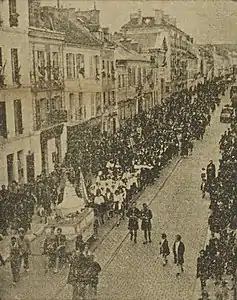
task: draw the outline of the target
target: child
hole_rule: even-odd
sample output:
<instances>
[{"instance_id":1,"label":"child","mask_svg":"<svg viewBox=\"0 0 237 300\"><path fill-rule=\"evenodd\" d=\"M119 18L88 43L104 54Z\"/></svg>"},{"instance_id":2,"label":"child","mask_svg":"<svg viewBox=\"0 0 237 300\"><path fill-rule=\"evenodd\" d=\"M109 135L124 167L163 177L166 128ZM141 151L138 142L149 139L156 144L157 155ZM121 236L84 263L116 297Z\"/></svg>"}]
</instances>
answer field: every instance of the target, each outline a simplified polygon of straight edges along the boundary
<instances>
[{"instance_id":1,"label":"child","mask_svg":"<svg viewBox=\"0 0 237 300\"><path fill-rule=\"evenodd\" d=\"M168 262L167 257L169 256L170 252L168 243L166 234L162 234L162 241L160 243L160 253L162 257L163 262L163 266L165 266L167 263Z\"/></svg>"},{"instance_id":2,"label":"child","mask_svg":"<svg viewBox=\"0 0 237 300\"><path fill-rule=\"evenodd\" d=\"M205 168L202 168L201 173L201 180L206 179L206 172Z\"/></svg>"},{"instance_id":3,"label":"child","mask_svg":"<svg viewBox=\"0 0 237 300\"><path fill-rule=\"evenodd\" d=\"M205 193L207 189L205 188L207 187L206 183L206 179L203 179L201 184L202 198L206 197L205 196Z\"/></svg>"}]
</instances>

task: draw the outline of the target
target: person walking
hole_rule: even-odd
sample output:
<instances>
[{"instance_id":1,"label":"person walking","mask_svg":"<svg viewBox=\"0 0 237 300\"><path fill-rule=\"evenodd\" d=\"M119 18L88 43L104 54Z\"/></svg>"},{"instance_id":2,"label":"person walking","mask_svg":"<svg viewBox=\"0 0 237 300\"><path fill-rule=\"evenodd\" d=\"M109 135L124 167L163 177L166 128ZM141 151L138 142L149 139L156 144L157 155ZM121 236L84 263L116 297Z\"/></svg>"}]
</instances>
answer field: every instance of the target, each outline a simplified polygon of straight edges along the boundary
<instances>
[{"instance_id":1,"label":"person walking","mask_svg":"<svg viewBox=\"0 0 237 300\"><path fill-rule=\"evenodd\" d=\"M209 265L208 260L205 254L205 252L206 251L202 250L200 251L200 255L197 260L197 278L199 278L201 283L201 290L204 291L204 289L206 286L206 281L208 280L209 276L208 272L209 270Z\"/></svg>"},{"instance_id":2,"label":"person walking","mask_svg":"<svg viewBox=\"0 0 237 300\"><path fill-rule=\"evenodd\" d=\"M25 273L29 271L29 256L31 253L31 247L30 242L28 237L26 236L25 231L23 228L20 228L19 231L19 236L17 240L18 245L20 250L21 256L21 262L23 261Z\"/></svg>"},{"instance_id":3,"label":"person walking","mask_svg":"<svg viewBox=\"0 0 237 300\"><path fill-rule=\"evenodd\" d=\"M12 275L13 281L13 285L17 285L16 284L20 279L20 275L21 257L21 253L20 248L17 242L17 240L15 236L14 235L11 239L10 246L10 263Z\"/></svg>"},{"instance_id":4,"label":"person walking","mask_svg":"<svg viewBox=\"0 0 237 300\"><path fill-rule=\"evenodd\" d=\"M168 261L167 258L170 254L170 251L168 243L167 236L164 232L161 237L162 239L160 243L160 255L162 256L163 266L166 266Z\"/></svg>"},{"instance_id":5,"label":"person walking","mask_svg":"<svg viewBox=\"0 0 237 300\"><path fill-rule=\"evenodd\" d=\"M68 284L72 285L73 290L72 293L72 300L79 300L77 299L85 300L86 285L85 284L85 274L87 273L88 267L88 258L85 257L82 252L81 250L76 251L72 258L69 271L67 282Z\"/></svg>"},{"instance_id":6,"label":"person walking","mask_svg":"<svg viewBox=\"0 0 237 300\"><path fill-rule=\"evenodd\" d=\"M182 239L180 235L177 235L173 246L174 262L177 267L177 271L176 276L179 277L181 272L184 272L183 266L184 262L184 256L185 248L184 243L180 240Z\"/></svg>"},{"instance_id":7,"label":"person walking","mask_svg":"<svg viewBox=\"0 0 237 300\"><path fill-rule=\"evenodd\" d=\"M56 255L57 245L57 241L55 233L55 228L56 227L52 226L49 234L47 234L43 244L43 254L41 254L46 256L45 269L45 273L46 273L54 268L55 268L56 262Z\"/></svg>"},{"instance_id":8,"label":"person walking","mask_svg":"<svg viewBox=\"0 0 237 300\"><path fill-rule=\"evenodd\" d=\"M131 207L128 209L127 216L129 218L128 225L128 229L130 233L130 239L132 242L134 238L134 243L137 243L137 232L139 228L138 219L140 215L140 211L139 210L136 206L136 204L137 203L133 202Z\"/></svg>"},{"instance_id":9,"label":"person walking","mask_svg":"<svg viewBox=\"0 0 237 300\"><path fill-rule=\"evenodd\" d=\"M142 218L141 228L144 232L144 240L143 244L147 244L149 238L149 243L151 243L151 230L152 226L151 224L151 220L153 216L152 212L148 207L146 203L143 204L143 209L141 211L141 220Z\"/></svg>"},{"instance_id":10,"label":"person walking","mask_svg":"<svg viewBox=\"0 0 237 300\"><path fill-rule=\"evenodd\" d=\"M57 247L56 250L56 264L55 268L54 273L57 273L58 272L59 264L62 268L63 263L64 265L66 261L66 237L63 233L62 235L62 229L60 228L57 229L56 240Z\"/></svg>"},{"instance_id":11,"label":"person walking","mask_svg":"<svg viewBox=\"0 0 237 300\"><path fill-rule=\"evenodd\" d=\"M89 299L94 300L96 300L97 294L97 289L99 281L99 274L101 271L101 267L99 263L95 261L94 256L95 255L91 255L89 258L89 287L88 291L89 295Z\"/></svg>"}]
</instances>

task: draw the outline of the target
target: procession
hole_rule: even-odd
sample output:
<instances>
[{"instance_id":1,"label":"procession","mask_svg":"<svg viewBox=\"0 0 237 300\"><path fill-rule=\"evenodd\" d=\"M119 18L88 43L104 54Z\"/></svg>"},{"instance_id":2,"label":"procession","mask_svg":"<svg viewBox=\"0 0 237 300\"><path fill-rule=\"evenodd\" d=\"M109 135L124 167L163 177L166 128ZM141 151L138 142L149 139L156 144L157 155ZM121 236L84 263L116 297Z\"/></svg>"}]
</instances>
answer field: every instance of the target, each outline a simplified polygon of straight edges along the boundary
<instances>
[{"instance_id":1,"label":"procession","mask_svg":"<svg viewBox=\"0 0 237 300\"><path fill-rule=\"evenodd\" d=\"M237 228L236 199L237 150L237 47L233 41L235 37L228 26L236 25L233 3L185 2L140 1L132 2L49 0L2 0L0 4L0 144L0 300L234 300L237 294L237 263L236 232Z\"/></svg>"}]
</instances>

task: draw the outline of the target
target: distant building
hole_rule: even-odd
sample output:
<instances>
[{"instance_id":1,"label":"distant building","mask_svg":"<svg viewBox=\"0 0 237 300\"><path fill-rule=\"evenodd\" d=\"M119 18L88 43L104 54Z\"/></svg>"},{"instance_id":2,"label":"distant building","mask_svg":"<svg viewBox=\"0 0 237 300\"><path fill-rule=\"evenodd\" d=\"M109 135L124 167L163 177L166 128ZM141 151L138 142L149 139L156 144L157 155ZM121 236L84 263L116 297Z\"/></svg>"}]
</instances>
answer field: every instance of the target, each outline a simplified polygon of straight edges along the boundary
<instances>
[{"instance_id":1,"label":"distant building","mask_svg":"<svg viewBox=\"0 0 237 300\"><path fill-rule=\"evenodd\" d=\"M121 30L126 37L130 37L138 42L142 53L151 53L151 60L156 60L160 67L165 68L165 80L166 92L174 92L188 87L189 82L196 71L196 65L197 59L195 47L191 37L176 26L176 20L167 15L166 16L162 10L155 10L154 17L143 17L141 11L130 15L130 21L122 26Z\"/></svg>"},{"instance_id":2,"label":"distant building","mask_svg":"<svg viewBox=\"0 0 237 300\"><path fill-rule=\"evenodd\" d=\"M147 111L154 106L158 104L161 100L160 96L158 92L159 88L158 71L153 65L148 57L138 53L133 50L129 49L131 47L126 40L122 40L117 46L115 51L116 67L116 91L118 102L119 118L120 124L124 120L130 118L143 111Z\"/></svg>"}]
</instances>

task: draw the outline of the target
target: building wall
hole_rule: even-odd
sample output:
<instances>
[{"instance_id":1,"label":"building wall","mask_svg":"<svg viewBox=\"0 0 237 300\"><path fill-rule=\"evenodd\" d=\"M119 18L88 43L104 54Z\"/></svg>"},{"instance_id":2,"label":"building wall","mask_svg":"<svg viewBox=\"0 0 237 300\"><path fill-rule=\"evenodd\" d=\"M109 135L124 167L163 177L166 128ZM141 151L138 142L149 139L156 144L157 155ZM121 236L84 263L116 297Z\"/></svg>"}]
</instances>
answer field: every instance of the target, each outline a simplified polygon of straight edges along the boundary
<instances>
[{"instance_id":1,"label":"building wall","mask_svg":"<svg viewBox=\"0 0 237 300\"><path fill-rule=\"evenodd\" d=\"M96 93L100 93L101 97L102 88L102 84L100 70L101 70L100 53L100 49L84 49L80 47L66 45L64 49L64 59L65 81L65 107L68 111L69 115L69 121L76 122L84 121L96 116L98 112L96 114L96 107L102 104L94 102L94 107L92 108L93 104L92 102L92 97L96 95ZM66 72L67 68L66 61L66 56L68 52L75 55L79 54L83 55L84 59L84 75L80 74L72 78L68 78ZM97 67L99 76L97 77L95 72L96 68L95 61L94 59L96 55L98 58L98 63Z\"/></svg>"},{"instance_id":2,"label":"building wall","mask_svg":"<svg viewBox=\"0 0 237 300\"><path fill-rule=\"evenodd\" d=\"M5 102L6 114L6 137L0 137L0 164L1 168L0 177L0 184L8 184L8 179L7 156L13 153L13 172L11 180L26 182L27 178L26 156L33 150L32 148L33 120L32 101L31 97L29 63L28 64L29 54L28 23L28 0L16 1L16 12L20 15L17 17L18 21L17 26L10 26L9 4L9 0L2 0L0 3L0 17L3 22L0 26L0 45L2 56L2 66L4 78L4 86L0 88L0 102ZM22 133L16 132L15 123L17 117L14 111L14 100L21 100L22 124ZM18 83L14 82L13 77L12 56L11 49L17 49L18 66L17 67L20 75ZM17 152L20 160L18 163ZM22 170L18 172L18 167Z\"/></svg>"}]
</instances>

